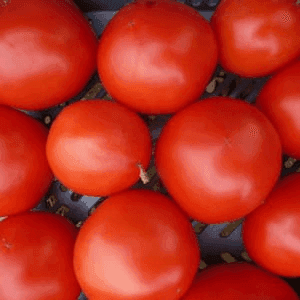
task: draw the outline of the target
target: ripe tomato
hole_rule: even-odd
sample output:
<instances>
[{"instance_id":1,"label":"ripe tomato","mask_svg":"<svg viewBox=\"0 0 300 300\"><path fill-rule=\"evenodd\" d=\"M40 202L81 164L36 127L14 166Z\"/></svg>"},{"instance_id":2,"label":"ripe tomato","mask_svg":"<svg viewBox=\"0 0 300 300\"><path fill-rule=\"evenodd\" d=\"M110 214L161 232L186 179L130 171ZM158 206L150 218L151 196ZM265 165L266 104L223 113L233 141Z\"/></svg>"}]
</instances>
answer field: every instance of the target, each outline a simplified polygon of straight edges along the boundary
<instances>
[{"instance_id":1,"label":"ripe tomato","mask_svg":"<svg viewBox=\"0 0 300 300\"><path fill-rule=\"evenodd\" d=\"M53 176L47 161L45 148L48 132L47 128L41 123L24 113L8 107L0 105L0 216L4 216L19 213L30 209L37 205L50 186Z\"/></svg>"},{"instance_id":2,"label":"ripe tomato","mask_svg":"<svg viewBox=\"0 0 300 300\"><path fill-rule=\"evenodd\" d=\"M74 5L73 1L63 0L44 1L36 0L14 0L8 2L5 6L1 6L0 33L0 103L19 108L31 110L44 109L58 104L70 99L81 91L96 69L96 56L98 41L90 26L78 8Z\"/></svg>"},{"instance_id":3,"label":"ripe tomato","mask_svg":"<svg viewBox=\"0 0 300 300\"><path fill-rule=\"evenodd\" d=\"M279 275L289 277L300 277L300 233L299 229L300 225L300 205L299 201L300 185L300 174L295 173L288 176L279 182L267 199L265 204L261 206L250 214L246 219L243 225L243 241L249 255L256 263L268 270Z\"/></svg>"},{"instance_id":4,"label":"ripe tomato","mask_svg":"<svg viewBox=\"0 0 300 300\"><path fill-rule=\"evenodd\" d=\"M135 113L119 104L107 101L93 100L77 102L67 107L60 113L50 129L46 150L49 163L56 177L67 187L80 194L96 196L103 196L124 190L139 180L140 166L144 169L148 167L151 156L151 140L149 131L143 120Z\"/></svg>"},{"instance_id":5,"label":"ripe tomato","mask_svg":"<svg viewBox=\"0 0 300 300\"><path fill-rule=\"evenodd\" d=\"M210 300L282 300L299 300L298 296L292 288L283 280L251 264L245 263L231 263L229 264L222 264L209 267L201 272L196 278L192 286L182 300L197 300L201 299Z\"/></svg>"},{"instance_id":6,"label":"ripe tomato","mask_svg":"<svg viewBox=\"0 0 300 300\"><path fill-rule=\"evenodd\" d=\"M172 117L163 129L157 143L155 158L158 172L168 191L183 209L193 218L205 223L217 223L234 220L243 217L262 203L275 184L279 175L281 167L281 146L279 136L268 119L257 109L249 104L239 100L226 97L213 97L191 105Z\"/></svg>"},{"instance_id":7,"label":"ripe tomato","mask_svg":"<svg viewBox=\"0 0 300 300\"><path fill-rule=\"evenodd\" d=\"M15 216L9 217L0 223L0 296L1 300L17 300L21 299L40 300L76 300L80 293L80 287L76 279L72 263L74 246L77 233L75 226L70 223L64 218L60 216L45 212L29 212Z\"/></svg>"},{"instance_id":8,"label":"ripe tomato","mask_svg":"<svg viewBox=\"0 0 300 300\"><path fill-rule=\"evenodd\" d=\"M216 34L219 46L219 61L224 68L229 71L247 77L256 77L268 75L276 71L300 55L300 6L296 4L297 0L223 0L219 5L212 17L211 22L213 28Z\"/></svg>"},{"instance_id":9,"label":"ripe tomato","mask_svg":"<svg viewBox=\"0 0 300 300\"><path fill-rule=\"evenodd\" d=\"M180 210L178 206L164 195L148 190L130 190L112 196L103 203L84 224L80 231L75 245L74 256L75 273L83 290L89 299L114 300L149 300L166 299L171 300L180 299L190 286L198 268L200 256L198 245L193 229L187 216Z\"/></svg>"},{"instance_id":10,"label":"ripe tomato","mask_svg":"<svg viewBox=\"0 0 300 300\"><path fill-rule=\"evenodd\" d=\"M300 123L299 119L300 111L300 92L299 88L300 84L300 61L298 61L283 70L272 77L266 84L261 91L256 101L256 105L269 119L273 124L280 136L282 143L284 153L295 158L300 159Z\"/></svg>"},{"instance_id":11,"label":"ripe tomato","mask_svg":"<svg viewBox=\"0 0 300 300\"><path fill-rule=\"evenodd\" d=\"M98 71L103 84L111 96L120 102L139 112L155 114L172 113L179 110L200 97L212 75L217 63L217 49L216 40L210 25L197 11L186 5L173 0L156 0L150 1L138 0L123 7L107 25L99 41L98 56Z\"/></svg>"}]
</instances>

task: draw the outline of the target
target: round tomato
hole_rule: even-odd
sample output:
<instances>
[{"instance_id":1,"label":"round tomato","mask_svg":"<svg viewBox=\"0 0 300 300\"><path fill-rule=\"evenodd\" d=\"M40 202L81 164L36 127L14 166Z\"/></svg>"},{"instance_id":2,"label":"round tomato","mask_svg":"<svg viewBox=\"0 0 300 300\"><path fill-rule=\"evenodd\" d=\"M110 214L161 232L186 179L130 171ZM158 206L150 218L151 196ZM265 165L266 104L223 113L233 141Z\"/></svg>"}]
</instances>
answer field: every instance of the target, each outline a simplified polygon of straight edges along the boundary
<instances>
[{"instance_id":1,"label":"round tomato","mask_svg":"<svg viewBox=\"0 0 300 300\"><path fill-rule=\"evenodd\" d=\"M222 264L209 267L201 272L196 278L192 286L182 300L198 300L202 299L209 300L281 300L299 300L298 296L292 288L282 279L262 270L254 265L246 263L232 263L228 264Z\"/></svg>"},{"instance_id":2,"label":"round tomato","mask_svg":"<svg viewBox=\"0 0 300 300\"><path fill-rule=\"evenodd\" d=\"M80 231L75 245L74 256L75 273L83 290L89 299L114 300L149 300L166 299L171 300L180 299L191 285L199 265L200 255L197 241L191 224L188 218L177 205L165 196L156 192L147 190L130 190L112 196L103 203L84 224Z\"/></svg>"},{"instance_id":3,"label":"round tomato","mask_svg":"<svg viewBox=\"0 0 300 300\"><path fill-rule=\"evenodd\" d=\"M82 90L96 69L97 38L85 18L72 1L65 0L42 1L38 0L12 0L7 2L5 6L1 6L0 33L0 103L19 108L31 110L40 110L56 105L70 99Z\"/></svg>"},{"instance_id":4,"label":"round tomato","mask_svg":"<svg viewBox=\"0 0 300 300\"><path fill-rule=\"evenodd\" d=\"M212 75L217 63L217 49L216 40L210 25L197 11L186 5L173 0L137 0L122 8L107 25L99 41L98 56L98 69L101 80L105 88L113 98L139 112L155 114L172 113L179 110L200 97Z\"/></svg>"},{"instance_id":5,"label":"round tomato","mask_svg":"<svg viewBox=\"0 0 300 300\"><path fill-rule=\"evenodd\" d=\"M300 112L300 92L299 88L300 84L300 61L298 61L283 70L272 77L266 84L261 91L256 101L256 105L269 119L273 124L280 136L282 143L284 153L295 158L300 159L300 122L299 118Z\"/></svg>"},{"instance_id":6,"label":"round tomato","mask_svg":"<svg viewBox=\"0 0 300 300\"><path fill-rule=\"evenodd\" d=\"M61 216L45 212L29 212L15 216L9 217L0 223L0 296L1 300L17 300L21 299L40 300L76 300L80 293L80 287L76 279L72 263L74 246L77 233L76 227Z\"/></svg>"},{"instance_id":7,"label":"round tomato","mask_svg":"<svg viewBox=\"0 0 300 300\"><path fill-rule=\"evenodd\" d=\"M224 68L229 71L245 77L256 77L268 75L276 71L299 56L300 56L300 7L296 0L286 0L280 1L276 0L222 0L212 17L211 23L216 35L219 46L219 61Z\"/></svg>"},{"instance_id":8,"label":"round tomato","mask_svg":"<svg viewBox=\"0 0 300 300\"><path fill-rule=\"evenodd\" d=\"M47 191L50 186L53 176L47 161L45 150L48 130L43 124L22 112L16 110L12 108L0 105L0 200L0 216L4 216L19 213L35 207Z\"/></svg>"},{"instance_id":9,"label":"round tomato","mask_svg":"<svg viewBox=\"0 0 300 300\"><path fill-rule=\"evenodd\" d=\"M46 149L49 164L55 175L65 186L80 194L96 196L105 196L126 189L138 181L140 173L148 167L152 151L150 133L144 121L135 113L119 104L102 100L88 100L74 103L63 110L54 121L49 134Z\"/></svg>"},{"instance_id":10,"label":"round tomato","mask_svg":"<svg viewBox=\"0 0 300 300\"><path fill-rule=\"evenodd\" d=\"M278 184L268 197L265 204L261 206L246 217L243 227L243 239L245 247L250 257L258 264L268 270L279 275L289 277L299 277L300 275L300 218L300 204L299 200L300 186L300 173L295 173L288 176L278 183Z\"/></svg>"},{"instance_id":11,"label":"round tomato","mask_svg":"<svg viewBox=\"0 0 300 300\"><path fill-rule=\"evenodd\" d=\"M281 147L279 136L268 119L258 109L243 101L225 97L213 97L193 104L173 116L163 129L157 143L155 158L158 172L169 193L188 214L195 219L205 223L217 223L234 220L243 217L262 203L275 184L280 173L282 160Z\"/></svg>"}]
</instances>

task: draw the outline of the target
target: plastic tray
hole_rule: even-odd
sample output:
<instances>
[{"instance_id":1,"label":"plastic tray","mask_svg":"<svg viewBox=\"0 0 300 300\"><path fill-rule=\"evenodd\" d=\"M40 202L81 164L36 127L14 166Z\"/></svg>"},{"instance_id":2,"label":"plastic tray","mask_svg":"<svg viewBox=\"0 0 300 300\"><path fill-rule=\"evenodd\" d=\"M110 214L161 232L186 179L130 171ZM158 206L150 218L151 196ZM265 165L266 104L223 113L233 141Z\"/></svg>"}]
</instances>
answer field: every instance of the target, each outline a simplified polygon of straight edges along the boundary
<instances>
[{"instance_id":1,"label":"plastic tray","mask_svg":"<svg viewBox=\"0 0 300 300\"><path fill-rule=\"evenodd\" d=\"M223 262L244 261L252 262L251 261L244 249L241 236L242 219L235 222L216 225L201 224L196 221L191 220L201 246L202 259L199 268L202 269L209 265ZM104 197L90 197L73 193L55 179L50 189L35 210L43 210L57 213L63 215L72 221L78 228L82 225L84 221L105 199ZM244 79L232 74L226 72L219 66L218 66L201 99L213 96L229 96L242 99L248 102L253 103L259 91L268 78L258 78ZM78 6L86 15L98 36L99 36L107 23L122 6L131 1L123 0L112 0L108 1L100 0L74 0ZM53 108L42 111L27 111L28 114L42 121L49 127L59 112L67 105L81 99L88 99L99 98L110 99L106 92L99 81L99 77L96 73L82 92L73 99ZM148 125L150 129L154 145L165 123L170 119L171 115L165 115L151 116L141 115ZM180 1L197 9L208 21L220 0L187 0L185 1ZM145 185L139 181L133 188L138 188L158 190L166 195L167 193L155 171L153 157L148 172L151 179L149 183ZM285 156L283 158L283 164L282 177L291 172L300 171L300 162ZM283 278L295 289L300 283L300 278ZM82 300L87 299L82 293L78 299Z\"/></svg>"}]
</instances>

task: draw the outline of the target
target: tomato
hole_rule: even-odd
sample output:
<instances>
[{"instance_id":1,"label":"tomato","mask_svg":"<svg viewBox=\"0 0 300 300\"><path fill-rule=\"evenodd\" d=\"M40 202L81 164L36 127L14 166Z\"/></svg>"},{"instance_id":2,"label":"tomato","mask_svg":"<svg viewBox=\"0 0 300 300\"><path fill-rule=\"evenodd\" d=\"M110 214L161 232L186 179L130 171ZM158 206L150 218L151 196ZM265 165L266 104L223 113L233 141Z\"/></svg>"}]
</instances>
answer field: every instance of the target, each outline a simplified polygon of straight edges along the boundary
<instances>
[{"instance_id":1,"label":"tomato","mask_svg":"<svg viewBox=\"0 0 300 300\"><path fill-rule=\"evenodd\" d=\"M61 216L45 212L28 212L15 216L9 217L0 223L0 296L1 300L17 300L21 299L40 300L76 300L80 293L80 287L75 277L72 260L75 241L77 235L77 231L74 225Z\"/></svg>"},{"instance_id":2,"label":"tomato","mask_svg":"<svg viewBox=\"0 0 300 300\"><path fill-rule=\"evenodd\" d=\"M196 278L192 286L182 300L197 300L201 299L210 300L282 300L299 300L298 296L292 288L282 279L262 270L254 265L243 262L244 263L237 263L223 264L211 266L201 272Z\"/></svg>"},{"instance_id":3,"label":"tomato","mask_svg":"<svg viewBox=\"0 0 300 300\"><path fill-rule=\"evenodd\" d=\"M262 203L277 181L281 168L282 155L279 136L268 119L256 108L245 102L227 97L212 97L191 105L172 117L163 129L157 143L155 156L158 173L170 194L185 211L193 218L205 223L218 223L235 220L243 217Z\"/></svg>"},{"instance_id":4,"label":"tomato","mask_svg":"<svg viewBox=\"0 0 300 300\"><path fill-rule=\"evenodd\" d=\"M216 67L217 59L217 49L216 40L210 25L197 11L186 5L173 0L137 0L122 8L106 26L99 42L98 55L98 69L101 80L105 88L113 98L136 111L152 114L172 113L181 109L188 104L193 102L201 96Z\"/></svg>"},{"instance_id":5,"label":"tomato","mask_svg":"<svg viewBox=\"0 0 300 300\"><path fill-rule=\"evenodd\" d=\"M272 77L263 88L257 98L256 105L269 119L273 124L280 136L284 153L295 158L300 159L300 123L299 119L300 111L300 92L299 88L300 84L300 60L299 62L294 63Z\"/></svg>"},{"instance_id":6,"label":"tomato","mask_svg":"<svg viewBox=\"0 0 300 300\"><path fill-rule=\"evenodd\" d=\"M176 204L162 194L148 190L130 190L111 196L87 219L80 231L75 245L74 256L74 263L76 276L83 290L89 299L114 300L149 300L166 299L171 300L180 299L190 286L199 266L200 254L197 241L192 227L187 216L182 212Z\"/></svg>"},{"instance_id":7,"label":"tomato","mask_svg":"<svg viewBox=\"0 0 300 300\"><path fill-rule=\"evenodd\" d=\"M0 103L19 108L30 110L41 110L56 105L70 99L82 90L96 69L96 57L98 41L89 24L80 11L71 1L65 0L42 1L38 0L13 0L0 7L1 14L0 27Z\"/></svg>"},{"instance_id":8,"label":"tomato","mask_svg":"<svg viewBox=\"0 0 300 300\"><path fill-rule=\"evenodd\" d=\"M49 188L53 177L52 172L48 164L45 150L48 130L43 124L22 112L16 110L12 108L0 105L0 216L5 216L22 212L35 207L42 198Z\"/></svg>"},{"instance_id":9,"label":"tomato","mask_svg":"<svg viewBox=\"0 0 300 300\"><path fill-rule=\"evenodd\" d=\"M296 0L222 0L211 18L211 23L216 35L219 47L219 61L226 70L246 77L256 77L268 75L276 71L295 59L300 55L300 7Z\"/></svg>"},{"instance_id":10,"label":"tomato","mask_svg":"<svg viewBox=\"0 0 300 300\"><path fill-rule=\"evenodd\" d=\"M65 186L80 194L96 196L105 196L128 188L138 181L141 170L146 170L149 164L152 151L150 133L144 121L135 113L119 104L102 100L88 100L74 103L63 110L54 121L49 134L46 149L49 164L55 175Z\"/></svg>"},{"instance_id":11,"label":"tomato","mask_svg":"<svg viewBox=\"0 0 300 300\"><path fill-rule=\"evenodd\" d=\"M266 203L247 216L243 225L243 239L245 247L249 255L255 262L269 271L282 276L291 277L300 277L300 233L299 229L300 225L300 205L299 201L300 185L300 174L294 173L281 180L266 200Z\"/></svg>"}]
</instances>

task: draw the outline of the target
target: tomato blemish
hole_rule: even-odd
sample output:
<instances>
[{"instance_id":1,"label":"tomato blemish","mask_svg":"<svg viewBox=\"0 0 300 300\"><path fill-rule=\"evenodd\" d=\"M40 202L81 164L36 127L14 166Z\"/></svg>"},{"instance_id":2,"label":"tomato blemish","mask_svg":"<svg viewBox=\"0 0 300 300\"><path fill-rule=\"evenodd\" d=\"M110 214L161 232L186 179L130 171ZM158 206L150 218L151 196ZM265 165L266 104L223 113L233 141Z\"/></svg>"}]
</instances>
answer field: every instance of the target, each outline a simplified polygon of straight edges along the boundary
<instances>
[{"instance_id":1,"label":"tomato blemish","mask_svg":"<svg viewBox=\"0 0 300 300\"><path fill-rule=\"evenodd\" d=\"M10 4L11 2L11 0L0 0L0 7L4 7Z\"/></svg>"}]
</instances>

